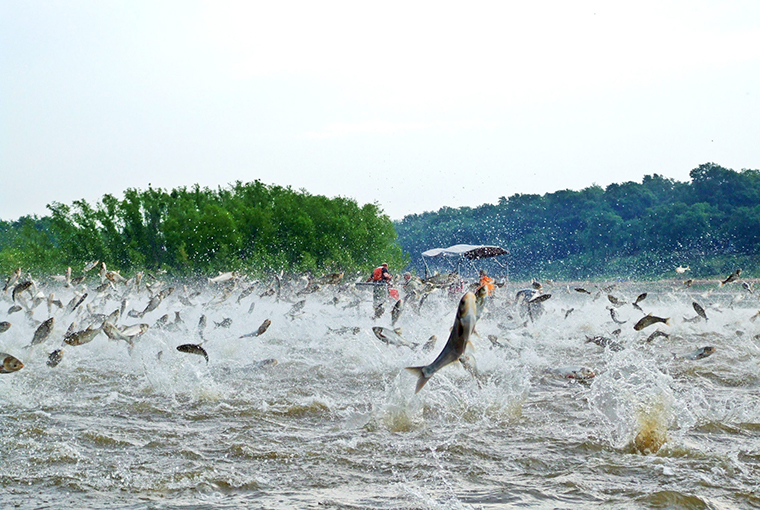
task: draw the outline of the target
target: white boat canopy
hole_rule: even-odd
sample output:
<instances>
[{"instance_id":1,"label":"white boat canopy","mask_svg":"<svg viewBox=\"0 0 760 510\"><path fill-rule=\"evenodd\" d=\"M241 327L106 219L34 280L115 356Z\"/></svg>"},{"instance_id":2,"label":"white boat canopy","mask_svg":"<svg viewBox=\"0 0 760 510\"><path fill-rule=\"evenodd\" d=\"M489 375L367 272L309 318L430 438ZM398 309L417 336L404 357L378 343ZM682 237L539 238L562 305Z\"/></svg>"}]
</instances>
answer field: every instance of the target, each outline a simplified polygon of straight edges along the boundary
<instances>
[{"instance_id":1,"label":"white boat canopy","mask_svg":"<svg viewBox=\"0 0 760 510\"><path fill-rule=\"evenodd\" d=\"M492 258L495 263L507 271L507 279L508 277L508 267L498 262L495 257L509 254L508 250L497 246L481 245L458 244L447 248L437 248L428 250L422 253L422 258L425 268L425 275L432 274L425 258L434 258L447 259L448 264L452 264L451 259L456 259L456 272L460 274L460 266L467 258L470 266L477 271L473 263L474 260L488 258Z\"/></svg>"},{"instance_id":2,"label":"white boat canopy","mask_svg":"<svg viewBox=\"0 0 760 510\"><path fill-rule=\"evenodd\" d=\"M494 257L510 253L506 249L496 246L459 244L446 248L437 248L428 250L422 253L422 257L463 257L472 260Z\"/></svg>"}]
</instances>

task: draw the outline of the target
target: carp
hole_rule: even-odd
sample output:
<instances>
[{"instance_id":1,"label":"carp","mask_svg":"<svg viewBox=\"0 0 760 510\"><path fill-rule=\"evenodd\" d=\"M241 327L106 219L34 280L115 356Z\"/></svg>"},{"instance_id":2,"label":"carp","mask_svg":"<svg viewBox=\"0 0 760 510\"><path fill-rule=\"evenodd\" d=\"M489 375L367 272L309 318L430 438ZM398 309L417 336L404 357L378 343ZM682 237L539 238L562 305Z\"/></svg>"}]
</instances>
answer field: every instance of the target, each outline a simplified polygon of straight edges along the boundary
<instances>
[{"instance_id":1,"label":"carp","mask_svg":"<svg viewBox=\"0 0 760 510\"><path fill-rule=\"evenodd\" d=\"M15 357L11 355L6 353L0 352L0 374L4 374L16 372L24 367L24 364L20 360Z\"/></svg>"},{"instance_id":2,"label":"carp","mask_svg":"<svg viewBox=\"0 0 760 510\"><path fill-rule=\"evenodd\" d=\"M472 334L477 320L476 297L472 292L467 292L460 300L452 329L446 345L433 362L426 366L408 367L406 369L418 377L415 393L419 392L426 383L437 371L462 357Z\"/></svg>"},{"instance_id":3,"label":"carp","mask_svg":"<svg viewBox=\"0 0 760 510\"><path fill-rule=\"evenodd\" d=\"M666 325L670 325L670 318L661 318L648 313L648 315L639 320L634 326L634 330L639 331L647 327L657 323L665 323Z\"/></svg>"}]
</instances>

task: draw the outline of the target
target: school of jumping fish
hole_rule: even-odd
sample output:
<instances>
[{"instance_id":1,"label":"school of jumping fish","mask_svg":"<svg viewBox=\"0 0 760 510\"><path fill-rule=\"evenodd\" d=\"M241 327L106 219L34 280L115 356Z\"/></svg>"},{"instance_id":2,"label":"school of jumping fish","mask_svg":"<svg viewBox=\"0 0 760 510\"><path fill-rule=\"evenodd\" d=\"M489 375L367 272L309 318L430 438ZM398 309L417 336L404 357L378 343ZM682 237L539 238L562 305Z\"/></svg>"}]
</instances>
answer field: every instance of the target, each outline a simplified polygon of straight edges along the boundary
<instances>
[{"instance_id":1,"label":"school of jumping fish","mask_svg":"<svg viewBox=\"0 0 760 510\"><path fill-rule=\"evenodd\" d=\"M190 331L182 318L182 310L174 310L173 321L167 312L152 325L128 320L141 318L166 304L173 295L173 302L189 307L202 295L203 287L211 287L216 293L203 307L209 310L233 298L242 307L242 301L250 297L249 314L254 310L257 298L293 303L281 320L293 320L301 314L306 302L304 296L316 293L333 295L331 305L343 304L344 309L358 306L363 298L358 288L364 280L359 274L355 281L345 282L343 273L326 274L321 277L274 275L269 283L253 280L237 272L226 272L195 285L170 286L158 275L140 272L131 278L122 277L118 271L108 270L105 262L93 261L85 266L79 276L73 277L71 267L62 275L49 276L47 284L37 281L19 268L7 278L0 297L11 304L7 314L30 322L36 329L25 351L30 356L34 346L58 344L47 355L47 367L54 368L59 365L67 349L86 345L102 334L112 341L123 343L130 352L149 328ZM506 299L491 311L486 288L473 283L459 300L448 340L433 362L426 365L405 368L417 377L416 392L420 391L436 372L456 361L478 381L478 375L473 354L467 352L479 318L486 313L505 319L498 327L507 331L524 327L544 314L543 303L552 297L539 282L533 281L530 287L517 292L514 300ZM413 278L404 285L405 295L391 306L392 326L407 307L418 315L429 294L450 288L459 277L455 273L423 279ZM596 293L579 286L572 290L595 300L606 294L611 318L616 325L625 326L629 321L620 320L616 310L628 304L643 315L632 327L637 332L658 324L671 325L672 318L659 317L644 311L641 306L649 293L642 293L631 303L614 294L614 285L596 286ZM199 341L175 346L177 351L202 357L207 364L212 357L204 346L208 318L202 314L193 333ZM404 339L401 329L376 326L371 329L375 337L385 345L418 350L421 344ZM595 371L585 366L548 367L546 372L564 378L588 381L596 376ZM23 354L0 352L0 374L11 374L24 369ZM601 335L587 336L586 341L615 352L626 346L614 339L622 333L620 327L607 336ZM687 353L673 354L676 359L701 360L716 352L716 346L708 345ZM709 320L705 308L694 300L692 306L697 316L682 319L686 322ZM273 320L268 318L255 330L239 338L256 337L265 334ZM716 285L720 287L740 280L740 268ZM341 327L329 330L339 335L359 333L360 328ZM141 311L130 308L130 302L145 298L149 301ZM657 329L645 341L649 343L660 337L668 338L668 332ZM434 335L422 346L422 352L432 352L437 339ZM224 318L214 322L216 328L230 328L233 319ZM374 308L374 319L384 315L385 307L381 304ZM13 322L4 321L0 323L0 334L11 329ZM493 348L503 347L496 335L488 335ZM259 362L262 366L274 366L278 361L273 359ZM34 315L40 311L47 312L45 320L38 320ZM61 323L69 325L64 333L56 329ZM744 282L742 288L751 293L751 284ZM563 312L565 319L573 312L572 308ZM686 280L683 284L687 289L694 280ZM159 351L156 358L160 360L163 353Z\"/></svg>"}]
</instances>

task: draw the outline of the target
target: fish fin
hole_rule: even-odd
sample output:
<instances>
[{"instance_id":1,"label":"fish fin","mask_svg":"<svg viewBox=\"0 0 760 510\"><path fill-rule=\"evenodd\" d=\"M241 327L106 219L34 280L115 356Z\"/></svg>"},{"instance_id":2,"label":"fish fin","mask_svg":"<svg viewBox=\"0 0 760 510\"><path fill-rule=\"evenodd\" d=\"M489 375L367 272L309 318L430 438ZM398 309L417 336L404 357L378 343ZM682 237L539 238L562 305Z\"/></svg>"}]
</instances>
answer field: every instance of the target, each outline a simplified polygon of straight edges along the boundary
<instances>
[{"instance_id":1,"label":"fish fin","mask_svg":"<svg viewBox=\"0 0 760 510\"><path fill-rule=\"evenodd\" d=\"M431 377L426 377L423 371L423 365L418 367L406 367L406 370L410 372L418 377L417 383L415 391L415 394L418 393L430 378Z\"/></svg>"},{"instance_id":2,"label":"fish fin","mask_svg":"<svg viewBox=\"0 0 760 510\"><path fill-rule=\"evenodd\" d=\"M665 321L665 324L669 326L671 325L670 317L669 319L668 317Z\"/></svg>"}]
</instances>

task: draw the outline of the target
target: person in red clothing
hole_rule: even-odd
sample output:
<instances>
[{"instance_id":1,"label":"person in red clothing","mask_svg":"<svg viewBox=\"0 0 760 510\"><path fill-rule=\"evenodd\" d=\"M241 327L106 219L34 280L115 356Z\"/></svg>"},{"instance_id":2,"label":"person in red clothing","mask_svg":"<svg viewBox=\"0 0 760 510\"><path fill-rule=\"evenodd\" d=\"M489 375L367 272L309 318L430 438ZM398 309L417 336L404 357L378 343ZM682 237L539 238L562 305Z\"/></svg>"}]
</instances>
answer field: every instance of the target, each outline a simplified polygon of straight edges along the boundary
<instances>
[{"instance_id":1,"label":"person in red clothing","mask_svg":"<svg viewBox=\"0 0 760 510\"><path fill-rule=\"evenodd\" d=\"M388 285L393 277L389 272L387 263L383 263L380 267L374 269L372 274L367 281L374 283L373 296L373 302L375 309L382 305L388 298Z\"/></svg>"},{"instance_id":2,"label":"person in red clothing","mask_svg":"<svg viewBox=\"0 0 760 510\"><path fill-rule=\"evenodd\" d=\"M374 269L372 274L367 282L383 283L387 283L393 278L389 271L387 263L383 263L381 266Z\"/></svg>"}]
</instances>

